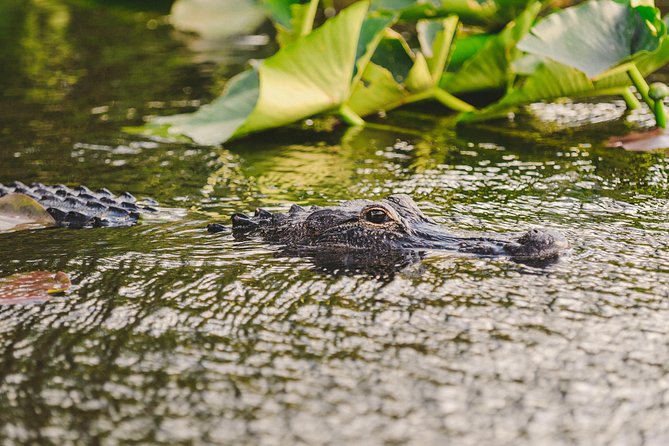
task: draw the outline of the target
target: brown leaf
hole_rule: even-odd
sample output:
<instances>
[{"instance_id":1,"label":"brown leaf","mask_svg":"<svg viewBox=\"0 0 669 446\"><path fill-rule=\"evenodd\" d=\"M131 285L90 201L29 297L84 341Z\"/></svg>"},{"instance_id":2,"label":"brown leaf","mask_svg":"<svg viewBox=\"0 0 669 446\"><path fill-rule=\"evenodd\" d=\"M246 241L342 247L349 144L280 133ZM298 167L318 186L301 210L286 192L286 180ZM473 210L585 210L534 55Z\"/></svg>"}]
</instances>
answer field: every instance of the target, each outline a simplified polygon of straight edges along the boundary
<instances>
[{"instance_id":1,"label":"brown leaf","mask_svg":"<svg viewBox=\"0 0 669 446\"><path fill-rule=\"evenodd\" d=\"M0 197L0 232L9 232L28 229L41 228L55 226L56 222L43 206L32 198L26 195L18 193L14 193Z\"/></svg>"},{"instance_id":2,"label":"brown leaf","mask_svg":"<svg viewBox=\"0 0 669 446\"><path fill-rule=\"evenodd\" d=\"M63 272L34 271L32 272L15 274L4 278L0 278L0 304L7 304L24 303L49 299L53 295L65 293L71 285L69 277Z\"/></svg>"}]
</instances>

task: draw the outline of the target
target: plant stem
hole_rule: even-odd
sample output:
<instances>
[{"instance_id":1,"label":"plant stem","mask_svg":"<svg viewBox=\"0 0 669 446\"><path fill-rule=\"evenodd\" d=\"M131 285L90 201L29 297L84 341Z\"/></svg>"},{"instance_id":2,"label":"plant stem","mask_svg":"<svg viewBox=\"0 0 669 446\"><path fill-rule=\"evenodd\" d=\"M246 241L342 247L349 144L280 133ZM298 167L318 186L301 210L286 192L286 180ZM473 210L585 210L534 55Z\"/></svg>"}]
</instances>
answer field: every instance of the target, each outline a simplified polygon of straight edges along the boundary
<instances>
[{"instance_id":1,"label":"plant stem","mask_svg":"<svg viewBox=\"0 0 669 446\"><path fill-rule=\"evenodd\" d=\"M318 8L319 0L311 0L306 14L302 23L302 27L300 31L300 36L306 36L312 31L316 13Z\"/></svg>"},{"instance_id":2,"label":"plant stem","mask_svg":"<svg viewBox=\"0 0 669 446\"><path fill-rule=\"evenodd\" d=\"M638 109L641 105L638 100L634 94L630 89L631 88L625 88L621 93L622 96L625 101L628 110L633 110Z\"/></svg>"},{"instance_id":3,"label":"plant stem","mask_svg":"<svg viewBox=\"0 0 669 446\"><path fill-rule=\"evenodd\" d=\"M474 111L475 107L450 94L438 87L432 89L433 97L445 106L451 109L456 111L463 112Z\"/></svg>"},{"instance_id":4,"label":"plant stem","mask_svg":"<svg viewBox=\"0 0 669 446\"><path fill-rule=\"evenodd\" d=\"M666 117L663 100L659 98L655 103L653 109L655 115L656 121L657 126L661 128L666 128Z\"/></svg>"},{"instance_id":5,"label":"plant stem","mask_svg":"<svg viewBox=\"0 0 669 446\"><path fill-rule=\"evenodd\" d=\"M358 115L347 105L344 104L339 108L338 113L345 123L352 126L361 126L365 125L365 121Z\"/></svg>"},{"instance_id":6,"label":"plant stem","mask_svg":"<svg viewBox=\"0 0 669 446\"><path fill-rule=\"evenodd\" d=\"M653 112L655 116L657 126L661 128L666 128L666 117L662 98L656 101L649 97L649 86L638 69L634 64L632 64L627 70L627 74L641 95L644 101Z\"/></svg>"},{"instance_id":7,"label":"plant stem","mask_svg":"<svg viewBox=\"0 0 669 446\"><path fill-rule=\"evenodd\" d=\"M654 109L654 101L650 98L648 94L649 86L636 66L632 64L627 70L628 76L646 104L647 104L649 108Z\"/></svg>"},{"instance_id":8,"label":"plant stem","mask_svg":"<svg viewBox=\"0 0 669 446\"><path fill-rule=\"evenodd\" d=\"M388 111L401 106L424 100L435 99L448 108L457 111L471 111L475 110L475 107L455 97L443 90L437 87L433 87L404 97L386 107L385 110Z\"/></svg>"}]
</instances>

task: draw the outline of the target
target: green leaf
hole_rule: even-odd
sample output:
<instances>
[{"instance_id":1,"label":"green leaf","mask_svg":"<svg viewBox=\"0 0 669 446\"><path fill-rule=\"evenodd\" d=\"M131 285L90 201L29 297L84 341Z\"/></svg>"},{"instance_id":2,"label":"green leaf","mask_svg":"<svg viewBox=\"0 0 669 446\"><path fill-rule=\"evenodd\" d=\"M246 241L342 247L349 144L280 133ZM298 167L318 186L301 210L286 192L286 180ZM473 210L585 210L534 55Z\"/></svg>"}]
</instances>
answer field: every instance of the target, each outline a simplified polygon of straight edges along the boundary
<instances>
[{"instance_id":1,"label":"green leaf","mask_svg":"<svg viewBox=\"0 0 669 446\"><path fill-rule=\"evenodd\" d=\"M169 132L173 134L182 134L189 137L198 144L213 145L254 132L288 124L313 115L338 108L349 98L351 92L359 38L368 6L368 2L358 2L345 9L314 31L288 45L258 65L256 71L250 70L235 77L221 97L192 114L163 117L155 120L153 126L170 125ZM372 52L376 36L367 33L364 55Z\"/></svg>"},{"instance_id":2,"label":"green leaf","mask_svg":"<svg viewBox=\"0 0 669 446\"><path fill-rule=\"evenodd\" d=\"M268 11L273 22L284 27L286 29L291 29L291 22L292 14L291 7L294 5L298 5L302 3L300 0L262 0L262 4Z\"/></svg>"},{"instance_id":3,"label":"green leaf","mask_svg":"<svg viewBox=\"0 0 669 446\"><path fill-rule=\"evenodd\" d=\"M13 193L0 197L0 233L16 231L28 229L42 228L55 226L56 222L43 206L27 195L17 193Z\"/></svg>"},{"instance_id":4,"label":"green leaf","mask_svg":"<svg viewBox=\"0 0 669 446\"><path fill-rule=\"evenodd\" d=\"M408 44L400 34L390 29L387 29L384 36L379 43L371 59L372 62L389 70L392 74L396 82L403 83L407 78L414 64L414 55Z\"/></svg>"},{"instance_id":5,"label":"green leaf","mask_svg":"<svg viewBox=\"0 0 669 446\"><path fill-rule=\"evenodd\" d=\"M378 111L388 109L388 106L399 102L410 93L400 84L396 82L391 72L387 69L373 63L369 63L366 67L362 75L360 82L357 83L348 102L349 107L360 116L365 116Z\"/></svg>"},{"instance_id":6,"label":"green leaf","mask_svg":"<svg viewBox=\"0 0 669 446\"><path fill-rule=\"evenodd\" d=\"M458 71L444 73L439 84L442 89L454 94L491 89L496 89L506 87L512 78L513 74L508 67L517 54L515 47L516 43L528 32L541 7L540 2L534 2L523 13L505 27L503 31L493 37L486 40L483 48L470 58L464 62Z\"/></svg>"},{"instance_id":7,"label":"green leaf","mask_svg":"<svg viewBox=\"0 0 669 446\"><path fill-rule=\"evenodd\" d=\"M448 107L462 111L471 109L472 107L436 87L437 76L432 75L428 61L421 51L414 55L402 36L393 31L386 31L385 37L381 40L375 53L363 74L361 80L357 83L347 104L349 108L362 117L378 111L387 111L402 105L420 100L435 99ZM434 69L446 61L448 49L446 45L449 40L446 33L439 35L440 32L435 32L432 40L429 35L423 36L423 45L430 45ZM451 33L456 24L455 19L436 19L442 23L440 30L446 29Z\"/></svg>"},{"instance_id":8,"label":"green leaf","mask_svg":"<svg viewBox=\"0 0 669 446\"><path fill-rule=\"evenodd\" d=\"M235 136L269 128L278 127L337 107L347 99L350 93L358 39L367 8L367 2L359 2L350 6L310 34L288 46L263 62L258 69L260 81L260 93L256 107Z\"/></svg>"},{"instance_id":9,"label":"green leaf","mask_svg":"<svg viewBox=\"0 0 669 446\"><path fill-rule=\"evenodd\" d=\"M473 35L459 36L455 39L448 64L448 70L454 72L458 70L466 60L467 60L483 49L488 40L493 39L498 35L496 34L471 34Z\"/></svg>"},{"instance_id":10,"label":"green leaf","mask_svg":"<svg viewBox=\"0 0 669 446\"><path fill-rule=\"evenodd\" d=\"M275 23L275 27L277 31L276 39L280 46L283 47L303 36L311 32L318 4L318 0L313 0L306 4L294 3L290 4L290 15L289 26L285 26L280 23Z\"/></svg>"},{"instance_id":11,"label":"green leaf","mask_svg":"<svg viewBox=\"0 0 669 446\"><path fill-rule=\"evenodd\" d=\"M521 105L544 100L549 100L564 97L575 97L592 96L606 94L622 94L624 89L630 86L631 82L625 70L628 63L632 63L638 68L642 75L646 76L655 71L669 62L669 39L666 35L661 38L659 47L653 52L641 51L623 64L602 73L595 79L591 79L581 70L564 65L547 58L543 58L533 55L529 55L515 61L513 65L514 70L519 76L515 84L498 102L478 111L461 114L457 119L461 122L476 122L501 117Z\"/></svg>"},{"instance_id":12,"label":"green leaf","mask_svg":"<svg viewBox=\"0 0 669 446\"><path fill-rule=\"evenodd\" d=\"M356 51L356 63L354 69L354 73L351 85L355 85L361 77L365 67L366 67L384 35L384 30L394 24L397 19L396 14L390 13L373 13L364 20L360 33Z\"/></svg>"},{"instance_id":13,"label":"green leaf","mask_svg":"<svg viewBox=\"0 0 669 446\"><path fill-rule=\"evenodd\" d=\"M244 123L256 106L259 95L259 82L258 73L254 70L248 70L233 77L228 83L222 96L218 98L211 103L203 106L194 113L177 115L157 118L145 127L153 136L160 133L165 126L169 126L167 130L168 135L186 135L199 145L215 145L228 139L234 135Z\"/></svg>"},{"instance_id":14,"label":"green leaf","mask_svg":"<svg viewBox=\"0 0 669 446\"><path fill-rule=\"evenodd\" d=\"M582 71L592 78L597 76L641 51L653 51L658 47L660 38L666 31L654 8L645 7L633 8L618 3L612 0L594 0L550 15L533 27L529 34L519 42L518 48L526 52L551 59Z\"/></svg>"},{"instance_id":15,"label":"green leaf","mask_svg":"<svg viewBox=\"0 0 669 446\"><path fill-rule=\"evenodd\" d=\"M452 45L454 35L456 31L458 23L458 16L452 16L445 19L431 20L419 20L416 26L419 40L422 52L426 57L433 83L436 83L441 76L448 60Z\"/></svg>"}]
</instances>

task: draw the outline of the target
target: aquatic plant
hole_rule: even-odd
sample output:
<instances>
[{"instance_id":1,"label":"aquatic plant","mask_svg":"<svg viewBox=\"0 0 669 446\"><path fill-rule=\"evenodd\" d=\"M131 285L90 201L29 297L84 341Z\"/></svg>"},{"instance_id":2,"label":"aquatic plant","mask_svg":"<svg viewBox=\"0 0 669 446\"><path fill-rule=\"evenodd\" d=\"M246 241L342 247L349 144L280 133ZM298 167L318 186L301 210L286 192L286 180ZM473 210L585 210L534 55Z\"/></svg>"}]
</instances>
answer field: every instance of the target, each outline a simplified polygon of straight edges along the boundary
<instances>
[{"instance_id":1,"label":"aquatic plant","mask_svg":"<svg viewBox=\"0 0 669 446\"><path fill-rule=\"evenodd\" d=\"M364 125L362 117L421 100L435 100L458 113L457 122L464 123L502 117L521 105L557 98L602 95L621 95L631 109L640 106L631 85L655 114L658 127L666 126L662 95L649 95L649 86L643 78L669 62L667 27L652 2L594 0L560 10L536 20L546 5L537 1L499 0L482 4L461 1L423 2L404 0L358 1L347 7L314 29L319 1L264 0L277 31L278 52L231 79L221 97L193 113L157 118L141 130L156 134L183 135L200 144L214 145L252 133L289 124L315 115L334 114L350 125ZM462 99L467 93L502 91L500 99L478 109Z\"/></svg>"}]
</instances>

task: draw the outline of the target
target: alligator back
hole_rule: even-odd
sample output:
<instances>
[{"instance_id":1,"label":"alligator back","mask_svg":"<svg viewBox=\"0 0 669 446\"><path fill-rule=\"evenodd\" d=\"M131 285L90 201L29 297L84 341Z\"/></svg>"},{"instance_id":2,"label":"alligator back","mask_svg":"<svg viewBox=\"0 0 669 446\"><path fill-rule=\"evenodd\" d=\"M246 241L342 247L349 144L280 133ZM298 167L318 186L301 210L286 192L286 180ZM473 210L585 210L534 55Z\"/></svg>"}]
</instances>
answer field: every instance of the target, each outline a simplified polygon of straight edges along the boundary
<instances>
[{"instance_id":1,"label":"alligator back","mask_svg":"<svg viewBox=\"0 0 669 446\"><path fill-rule=\"evenodd\" d=\"M31 197L41 204L54 219L58 226L73 228L98 227L118 227L131 226L137 223L142 212L157 212L150 205L158 204L153 200L149 199L139 203L130 193L125 192L117 196L106 189L91 190L85 186L70 188L63 185L47 186L40 183L33 183L29 186L17 181L6 185L0 184L0 197L13 193L20 193Z\"/></svg>"}]
</instances>

